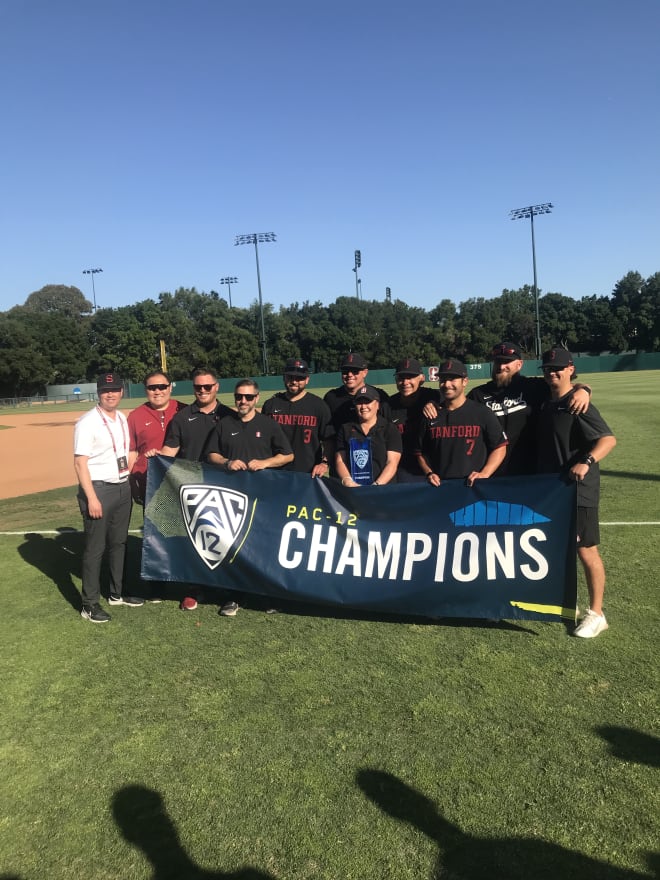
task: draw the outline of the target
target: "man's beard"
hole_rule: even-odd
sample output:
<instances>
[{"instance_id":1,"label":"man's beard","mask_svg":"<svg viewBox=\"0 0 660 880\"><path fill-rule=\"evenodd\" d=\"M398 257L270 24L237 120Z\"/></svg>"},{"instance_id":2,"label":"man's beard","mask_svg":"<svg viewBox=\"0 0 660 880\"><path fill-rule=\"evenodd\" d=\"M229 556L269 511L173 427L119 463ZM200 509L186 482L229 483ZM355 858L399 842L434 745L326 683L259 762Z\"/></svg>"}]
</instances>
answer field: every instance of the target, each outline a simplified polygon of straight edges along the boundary
<instances>
[{"instance_id":1,"label":"man's beard","mask_svg":"<svg viewBox=\"0 0 660 880\"><path fill-rule=\"evenodd\" d=\"M493 375L493 380L498 388L504 388L509 386L513 380L516 373L500 372Z\"/></svg>"}]
</instances>

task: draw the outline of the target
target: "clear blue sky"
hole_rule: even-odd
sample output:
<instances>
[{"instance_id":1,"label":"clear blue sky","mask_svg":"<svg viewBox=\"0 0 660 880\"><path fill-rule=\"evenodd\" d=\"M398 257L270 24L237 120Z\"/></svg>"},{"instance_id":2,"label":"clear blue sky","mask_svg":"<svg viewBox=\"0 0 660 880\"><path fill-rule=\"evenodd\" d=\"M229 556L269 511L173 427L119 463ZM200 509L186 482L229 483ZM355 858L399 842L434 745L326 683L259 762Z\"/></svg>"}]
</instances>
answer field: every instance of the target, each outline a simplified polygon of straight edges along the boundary
<instances>
[{"instance_id":1,"label":"clear blue sky","mask_svg":"<svg viewBox=\"0 0 660 880\"><path fill-rule=\"evenodd\" d=\"M275 231L278 241L259 248L264 301L278 305L354 294L353 253L361 249L363 298L383 299L386 285L394 297L428 309L444 298L493 297L532 281L530 221L510 221L510 209L552 201L554 212L535 221L539 287L573 296L610 294L616 281L632 268L646 276L660 270L659 0L524 0L410 0L402 2L175 0L0 0L0 110L1 116L0 311L23 302L30 293L51 282L79 286L91 300L91 283L81 270L100 267L95 291L99 307L130 304L182 286L221 291L220 277L237 275L233 304L248 305L257 295L254 248L234 246L235 234Z\"/></svg>"}]
</instances>

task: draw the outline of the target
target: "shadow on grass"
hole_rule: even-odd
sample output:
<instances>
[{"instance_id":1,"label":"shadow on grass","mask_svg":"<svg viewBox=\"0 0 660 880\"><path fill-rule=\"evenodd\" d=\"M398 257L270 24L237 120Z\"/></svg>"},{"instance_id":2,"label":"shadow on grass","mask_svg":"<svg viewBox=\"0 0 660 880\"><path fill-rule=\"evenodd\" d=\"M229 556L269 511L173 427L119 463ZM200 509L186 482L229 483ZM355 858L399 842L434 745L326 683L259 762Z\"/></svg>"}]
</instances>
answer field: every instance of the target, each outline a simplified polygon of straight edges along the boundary
<instances>
[{"instance_id":1,"label":"shadow on grass","mask_svg":"<svg viewBox=\"0 0 660 880\"><path fill-rule=\"evenodd\" d=\"M646 765L656 768L660 767L660 739L651 735L639 732L630 728L611 726L596 727L596 732L610 744L610 753L624 762L632 762Z\"/></svg>"},{"instance_id":2,"label":"shadow on grass","mask_svg":"<svg viewBox=\"0 0 660 880\"><path fill-rule=\"evenodd\" d=\"M82 610L82 598L79 590L73 581L73 577L81 578L81 564L85 540L84 533L69 528L57 529L59 533L52 538L41 533L25 532L25 542L18 547L18 552L24 561L41 572L55 584L63 598L77 611ZM141 542L138 538L129 535L126 552L126 570L129 574L126 584L134 581L140 585L139 574ZM101 575L103 595L108 596L107 579L104 565ZM140 591L130 590L131 593L140 595Z\"/></svg>"},{"instance_id":3,"label":"shadow on grass","mask_svg":"<svg viewBox=\"0 0 660 880\"><path fill-rule=\"evenodd\" d=\"M634 480L645 482L654 481L660 481L660 475L656 474L650 474L635 472L618 471L600 468L600 472L601 476L613 477L618 478Z\"/></svg>"},{"instance_id":4,"label":"shadow on grass","mask_svg":"<svg viewBox=\"0 0 660 880\"><path fill-rule=\"evenodd\" d=\"M549 842L531 838L481 838L466 834L457 826L445 819L432 801L391 774L373 769L364 769L357 772L356 779L359 786L371 801L389 816L411 825L437 844L441 852L432 878L455 878L461 880L574 880L648 880L648 876L630 870L620 869Z\"/></svg>"},{"instance_id":5,"label":"shadow on grass","mask_svg":"<svg viewBox=\"0 0 660 880\"><path fill-rule=\"evenodd\" d=\"M205 870L194 864L182 846L176 827L166 810L161 795L157 792L139 785L131 785L118 790L113 797L112 808L114 818L125 840L142 851L153 867L152 880L276 880L272 875L250 867L228 872ZM219 834L218 829L213 829L211 833Z\"/></svg>"}]
</instances>

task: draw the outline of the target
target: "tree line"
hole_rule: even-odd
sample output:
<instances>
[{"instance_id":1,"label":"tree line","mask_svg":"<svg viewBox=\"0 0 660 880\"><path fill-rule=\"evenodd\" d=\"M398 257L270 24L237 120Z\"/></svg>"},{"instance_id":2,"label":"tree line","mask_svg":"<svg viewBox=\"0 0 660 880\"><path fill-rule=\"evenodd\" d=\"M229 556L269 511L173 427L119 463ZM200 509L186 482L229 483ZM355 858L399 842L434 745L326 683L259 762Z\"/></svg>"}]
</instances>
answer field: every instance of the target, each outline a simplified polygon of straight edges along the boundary
<instances>
[{"instance_id":1,"label":"tree line","mask_svg":"<svg viewBox=\"0 0 660 880\"><path fill-rule=\"evenodd\" d=\"M206 363L225 376L256 376L262 373L261 318L257 300L248 308L231 308L219 293L183 288L123 307L94 310L77 286L48 285L28 296L25 303L0 314L0 397L28 396L45 393L46 386L93 381L98 373L113 367L126 379L137 383L152 369L160 367L160 340L165 341L168 370L174 379L188 378L193 367ZM527 285L492 298L470 298L457 305L445 298L429 311L400 301L368 301L342 296L330 305L308 301L275 308L264 303L265 333L270 373L280 374L288 356L303 356L315 372L336 372L342 354L351 350L363 353L373 369L388 368L409 354L429 365L448 355L469 363L486 361L493 344L504 339L517 343L531 358L534 350L536 312L533 289ZM561 342L578 355L660 350L660 271L646 279L631 270L617 283L610 296L588 296L578 300L556 292L539 296L539 315L543 347Z\"/></svg>"}]
</instances>

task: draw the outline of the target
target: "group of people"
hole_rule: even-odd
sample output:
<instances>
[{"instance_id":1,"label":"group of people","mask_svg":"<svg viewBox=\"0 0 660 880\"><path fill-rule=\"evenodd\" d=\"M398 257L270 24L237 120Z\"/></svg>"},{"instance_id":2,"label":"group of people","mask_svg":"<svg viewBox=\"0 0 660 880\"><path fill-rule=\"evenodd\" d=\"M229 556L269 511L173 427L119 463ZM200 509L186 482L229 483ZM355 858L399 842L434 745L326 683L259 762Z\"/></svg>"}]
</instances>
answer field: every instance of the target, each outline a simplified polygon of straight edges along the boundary
<instances>
[{"instance_id":1,"label":"group of people","mask_svg":"<svg viewBox=\"0 0 660 880\"><path fill-rule=\"evenodd\" d=\"M393 396L367 382L368 364L360 353L350 352L340 362L341 385L321 398L308 391L310 369L302 357L288 359L283 374L284 390L267 399L261 409L259 383L246 377L234 387L234 409L218 401L219 379L214 370L199 367L191 374L195 401L187 406L173 399L171 377L159 370L145 377L146 402L126 416L118 409L124 386L116 372L98 378L98 405L76 423L73 456L79 483L78 497L87 535L83 560L83 617L93 622L106 622L111 616L100 606L100 570L103 554L107 553L110 575L110 604L142 605L142 599L122 595L122 574L132 499L144 504L148 458L157 454L213 464L231 472L274 468L339 479L344 487L379 486L395 482L423 482L438 488L444 480L463 479L471 486L479 479L558 472L577 482L577 552L585 573L590 605L573 634L590 639L608 628L602 607L606 575L598 549L599 461L612 450L617 440L591 402L591 388L578 382L571 353L557 346L542 354L542 377L523 376L523 354L517 345L503 341L492 349L492 379L468 392L468 371L460 360L447 359L438 367L438 389L427 388L421 362L410 356L397 363L394 375L397 391ZM239 608L235 596L220 607L223 616L234 616Z\"/></svg>"}]
</instances>

